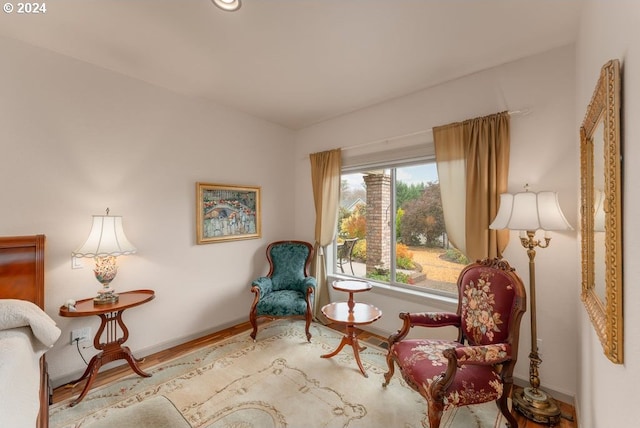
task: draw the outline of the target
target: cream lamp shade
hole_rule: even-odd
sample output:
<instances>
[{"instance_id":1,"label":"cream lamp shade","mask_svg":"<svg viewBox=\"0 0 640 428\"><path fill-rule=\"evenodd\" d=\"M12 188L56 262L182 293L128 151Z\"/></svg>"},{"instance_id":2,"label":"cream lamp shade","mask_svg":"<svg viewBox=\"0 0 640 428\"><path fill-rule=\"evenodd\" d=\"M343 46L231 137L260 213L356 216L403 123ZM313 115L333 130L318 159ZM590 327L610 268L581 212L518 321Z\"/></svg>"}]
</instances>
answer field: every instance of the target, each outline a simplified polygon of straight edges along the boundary
<instances>
[{"instance_id":1,"label":"cream lamp shade","mask_svg":"<svg viewBox=\"0 0 640 428\"><path fill-rule=\"evenodd\" d=\"M129 241L125 235L122 223L122 216L98 215L94 215L91 230L87 239L83 245L71 254L75 257L93 257L116 256L134 254L137 250Z\"/></svg>"},{"instance_id":2,"label":"cream lamp shade","mask_svg":"<svg viewBox=\"0 0 640 428\"><path fill-rule=\"evenodd\" d=\"M572 226L567 221L559 205L557 193L549 191L544 191L536 193L527 191L514 194L505 193L500 195L500 201L499 210L494 220L489 227L491 229L503 229L533 231L540 229L547 231L554 230L573 230Z\"/></svg>"}]
</instances>

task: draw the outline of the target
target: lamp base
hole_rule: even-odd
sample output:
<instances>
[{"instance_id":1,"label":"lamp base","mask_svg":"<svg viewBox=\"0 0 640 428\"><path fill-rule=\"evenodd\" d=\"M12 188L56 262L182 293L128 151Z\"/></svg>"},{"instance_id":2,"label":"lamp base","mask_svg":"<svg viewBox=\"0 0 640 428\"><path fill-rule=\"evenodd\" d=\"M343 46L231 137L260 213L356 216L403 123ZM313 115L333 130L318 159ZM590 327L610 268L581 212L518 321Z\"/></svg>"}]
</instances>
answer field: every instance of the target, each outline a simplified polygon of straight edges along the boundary
<instances>
[{"instance_id":1,"label":"lamp base","mask_svg":"<svg viewBox=\"0 0 640 428\"><path fill-rule=\"evenodd\" d=\"M94 305L111 304L115 303L119 301L119 295L117 294L112 290L108 292L99 292L97 296L93 299L94 301Z\"/></svg>"},{"instance_id":2,"label":"lamp base","mask_svg":"<svg viewBox=\"0 0 640 428\"><path fill-rule=\"evenodd\" d=\"M552 426L559 423L561 416L560 410L555 400L545 392L539 389L528 387L514 393L512 397L513 403L513 407L529 419L535 422Z\"/></svg>"}]
</instances>

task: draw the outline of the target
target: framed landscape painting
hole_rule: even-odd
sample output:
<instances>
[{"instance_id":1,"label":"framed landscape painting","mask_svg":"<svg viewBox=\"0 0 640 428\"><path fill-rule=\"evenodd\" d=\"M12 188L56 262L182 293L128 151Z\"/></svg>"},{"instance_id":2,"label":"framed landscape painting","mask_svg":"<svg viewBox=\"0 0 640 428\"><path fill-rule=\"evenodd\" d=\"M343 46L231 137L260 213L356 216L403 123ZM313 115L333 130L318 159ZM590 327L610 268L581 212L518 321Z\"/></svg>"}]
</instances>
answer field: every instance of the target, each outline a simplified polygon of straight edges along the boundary
<instances>
[{"instance_id":1,"label":"framed landscape painting","mask_svg":"<svg viewBox=\"0 0 640 428\"><path fill-rule=\"evenodd\" d=\"M203 183L197 182L196 187L196 206L197 244L203 244L236 240L261 238L260 192L260 187L252 187Z\"/></svg>"}]
</instances>

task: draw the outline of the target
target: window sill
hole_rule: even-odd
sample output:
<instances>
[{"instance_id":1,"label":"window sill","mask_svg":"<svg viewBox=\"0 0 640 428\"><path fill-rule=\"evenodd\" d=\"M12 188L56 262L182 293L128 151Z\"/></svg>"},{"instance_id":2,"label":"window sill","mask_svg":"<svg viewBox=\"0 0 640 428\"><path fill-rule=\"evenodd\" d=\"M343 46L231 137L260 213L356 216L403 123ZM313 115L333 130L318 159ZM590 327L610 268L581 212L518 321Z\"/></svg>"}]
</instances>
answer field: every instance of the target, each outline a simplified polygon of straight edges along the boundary
<instances>
[{"instance_id":1,"label":"window sill","mask_svg":"<svg viewBox=\"0 0 640 428\"><path fill-rule=\"evenodd\" d=\"M401 300L407 300L419 303L424 302L425 305L431 307L437 307L443 310L455 312L457 308L458 302L457 296L447 295L427 290L423 291L422 290L400 287L368 280L373 287L371 291L376 294L392 297ZM349 276L330 274L327 280L330 285L333 280L365 280L362 278Z\"/></svg>"}]
</instances>

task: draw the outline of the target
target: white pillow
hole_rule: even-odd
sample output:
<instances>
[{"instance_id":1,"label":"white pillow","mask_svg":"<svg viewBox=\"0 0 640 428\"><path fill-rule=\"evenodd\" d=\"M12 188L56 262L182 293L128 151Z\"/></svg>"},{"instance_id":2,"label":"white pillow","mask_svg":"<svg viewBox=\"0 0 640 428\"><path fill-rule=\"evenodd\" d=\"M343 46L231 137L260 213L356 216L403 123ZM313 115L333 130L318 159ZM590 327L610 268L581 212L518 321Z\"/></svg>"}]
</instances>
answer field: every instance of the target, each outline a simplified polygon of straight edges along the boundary
<instances>
[{"instance_id":1,"label":"white pillow","mask_svg":"<svg viewBox=\"0 0 640 428\"><path fill-rule=\"evenodd\" d=\"M52 347L60 336L61 331L56 325L55 321L34 303L25 300L13 299L0 299L0 330L29 326L37 339L43 344L48 347Z\"/></svg>"}]
</instances>

